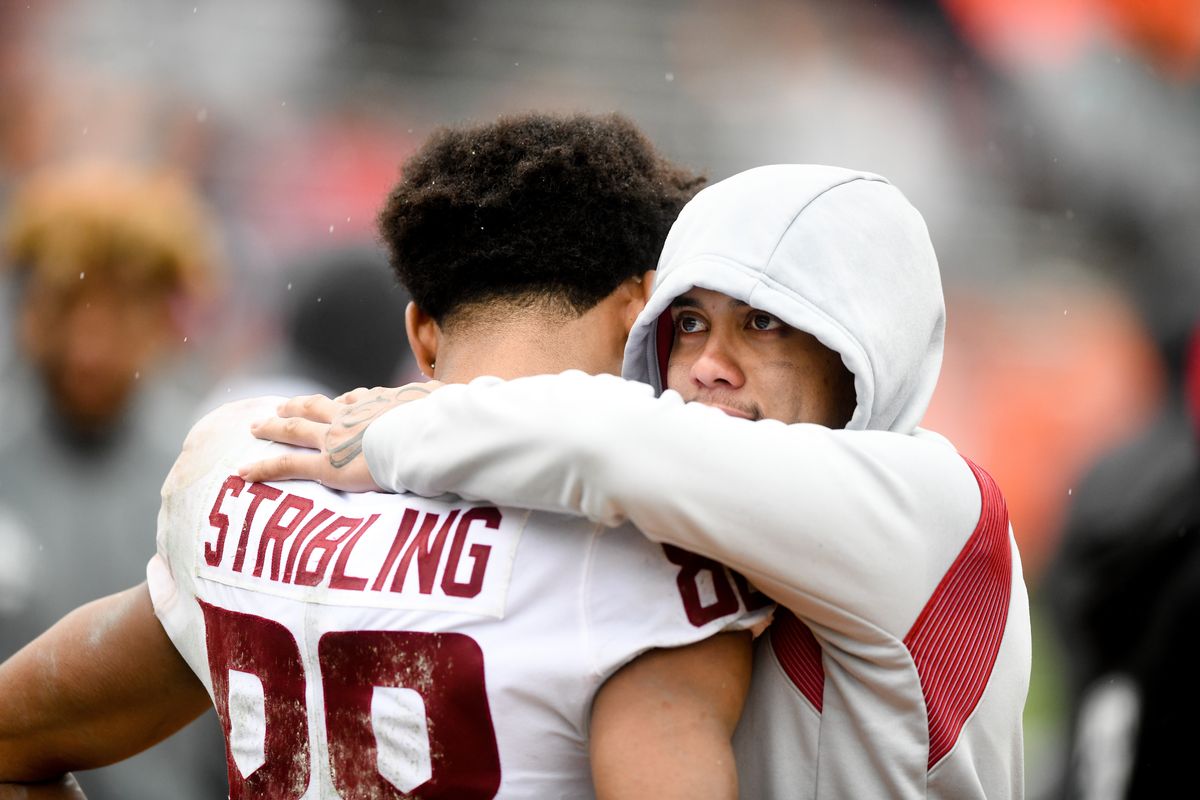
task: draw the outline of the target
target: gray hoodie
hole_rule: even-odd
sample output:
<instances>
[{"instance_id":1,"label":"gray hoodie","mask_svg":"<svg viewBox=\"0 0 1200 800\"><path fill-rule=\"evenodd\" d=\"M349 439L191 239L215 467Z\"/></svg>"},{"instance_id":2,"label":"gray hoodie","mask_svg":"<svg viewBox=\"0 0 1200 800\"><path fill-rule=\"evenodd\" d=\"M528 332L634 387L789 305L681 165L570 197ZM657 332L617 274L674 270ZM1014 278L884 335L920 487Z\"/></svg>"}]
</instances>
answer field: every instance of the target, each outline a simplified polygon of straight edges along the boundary
<instances>
[{"instance_id":1,"label":"gray hoodie","mask_svg":"<svg viewBox=\"0 0 1200 800\"><path fill-rule=\"evenodd\" d=\"M855 377L858 405L847 429L890 430L910 434L926 412L941 367L945 314L937 262L923 219L898 190L880 176L833 167L806 165L776 165L747 170L702 191L686 206L670 232L659 263L654 294L631 333L626 350L624 377L662 388L655 334L658 319L676 297L695 287L717 291L743 301L809 333L838 354Z\"/></svg>"}]
</instances>

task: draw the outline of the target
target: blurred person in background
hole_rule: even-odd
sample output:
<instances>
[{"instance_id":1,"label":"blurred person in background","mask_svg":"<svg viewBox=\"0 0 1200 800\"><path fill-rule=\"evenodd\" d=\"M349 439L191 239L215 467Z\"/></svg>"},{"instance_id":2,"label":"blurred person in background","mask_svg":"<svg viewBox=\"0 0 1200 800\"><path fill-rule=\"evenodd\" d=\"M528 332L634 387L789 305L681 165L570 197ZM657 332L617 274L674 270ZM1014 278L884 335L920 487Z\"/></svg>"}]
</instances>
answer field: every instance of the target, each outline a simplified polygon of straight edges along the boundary
<instances>
[{"instance_id":1,"label":"blurred person in background","mask_svg":"<svg viewBox=\"0 0 1200 800\"><path fill-rule=\"evenodd\" d=\"M1192 331L1190 350L1183 330L1163 346L1170 381L1160 415L1137 438L1105 455L1091 468L1075 498L1059 552L1045 583L1050 608L1064 645L1069 703L1069 751L1062 796L1071 799L1172 797L1193 782L1194 723L1200 715L1200 696L1194 678L1198 649L1195 633L1200 623L1200 407L1200 329Z\"/></svg>"},{"instance_id":2,"label":"blurred person in background","mask_svg":"<svg viewBox=\"0 0 1200 800\"><path fill-rule=\"evenodd\" d=\"M410 296L393 278L385 253L376 246L366 244L325 249L301 259L289 267L278 344L221 382L200 405L198 416L227 402L267 395L338 394L356 387L408 382L420 376L405 341L404 312ZM360 346L365 342L373 343L371 347Z\"/></svg>"},{"instance_id":3,"label":"blurred person in background","mask_svg":"<svg viewBox=\"0 0 1200 800\"><path fill-rule=\"evenodd\" d=\"M216 242L204 208L181 176L98 162L77 162L40 171L15 188L3 227L3 262L12 273L14 292L14 355L4 369L0 400L6 423L0 434L0 544L7 554L0 576L0 659L6 658L76 606L143 580L141 553L151 546L162 480L172 462L194 406L164 376L164 367L186 342L182 323L189 309L208 297L218 284ZM161 786L176 786L176 798L208 798L224 795L224 761L219 728L211 714L184 735L126 765L82 775L79 779L92 800L161 798Z\"/></svg>"}]
</instances>

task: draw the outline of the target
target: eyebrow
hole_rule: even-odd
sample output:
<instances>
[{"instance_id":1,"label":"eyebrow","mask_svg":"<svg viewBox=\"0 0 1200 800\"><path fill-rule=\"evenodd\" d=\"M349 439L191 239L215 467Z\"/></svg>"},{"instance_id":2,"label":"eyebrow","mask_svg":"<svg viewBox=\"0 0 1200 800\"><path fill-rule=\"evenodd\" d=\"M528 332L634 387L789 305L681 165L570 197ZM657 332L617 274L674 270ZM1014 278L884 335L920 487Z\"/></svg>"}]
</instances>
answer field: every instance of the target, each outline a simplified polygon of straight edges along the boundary
<instances>
[{"instance_id":1,"label":"eyebrow","mask_svg":"<svg viewBox=\"0 0 1200 800\"><path fill-rule=\"evenodd\" d=\"M702 308L702 304L695 299L686 295L682 295L674 299L669 306L672 308ZM729 298L729 307L738 308L750 308L749 304L734 298Z\"/></svg>"}]
</instances>

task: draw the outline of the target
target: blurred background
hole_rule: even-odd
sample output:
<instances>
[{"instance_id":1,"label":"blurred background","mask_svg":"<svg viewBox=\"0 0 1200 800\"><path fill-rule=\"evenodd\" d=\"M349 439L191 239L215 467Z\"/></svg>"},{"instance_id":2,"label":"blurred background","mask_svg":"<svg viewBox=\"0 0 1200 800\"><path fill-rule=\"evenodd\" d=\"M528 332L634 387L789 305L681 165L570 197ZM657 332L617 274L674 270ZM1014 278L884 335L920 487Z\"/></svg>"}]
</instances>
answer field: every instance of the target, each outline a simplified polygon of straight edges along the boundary
<instances>
[{"instance_id":1,"label":"blurred background","mask_svg":"<svg viewBox=\"0 0 1200 800\"><path fill-rule=\"evenodd\" d=\"M1027 784L1031 798L1137 795L1139 767L1151 725L1152 685L1171 685L1154 669L1175 659L1175 614L1200 578L1176 578L1196 549L1196 429L1186 401L1192 336L1200 303L1200 0L503 0L193 0L151 3L114 0L0 0L0 218L4 218L0 343L0 549L12 556L0 566L0 658L80 601L139 581L152 544L158 486L193 418L222 400L267 392L328 391L409 379L400 291L392 286L374 235L374 217L407 154L436 127L533 109L625 113L669 156L718 179L764 163L817 161L880 172L899 186L925 215L942 265L949 316L944 375L926 422L995 475L1007 496L1035 607L1035 676L1026 712Z\"/></svg>"}]
</instances>

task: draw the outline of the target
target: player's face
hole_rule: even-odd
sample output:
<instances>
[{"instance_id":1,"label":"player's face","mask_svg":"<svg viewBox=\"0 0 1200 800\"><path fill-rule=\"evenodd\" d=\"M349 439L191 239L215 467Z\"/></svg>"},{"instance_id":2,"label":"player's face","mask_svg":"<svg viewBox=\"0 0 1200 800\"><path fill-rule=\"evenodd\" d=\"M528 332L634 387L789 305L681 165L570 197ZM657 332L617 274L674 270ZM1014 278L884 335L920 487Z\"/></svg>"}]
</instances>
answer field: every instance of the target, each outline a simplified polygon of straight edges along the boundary
<instances>
[{"instance_id":1,"label":"player's face","mask_svg":"<svg viewBox=\"0 0 1200 800\"><path fill-rule=\"evenodd\" d=\"M23 348L39 370L58 411L66 420L81 430L104 430L124 409L142 372L149 369L167 333L169 314L166 297L161 290L110 285L104 282L61 285L32 277L22 308Z\"/></svg>"},{"instance_id":2,"label":"player's face","mask_svg":"<svg viewBox=\"0 0 1200 800\"><path fill-rule=\"evenodd\" d=\"M676 299L670 308L674 326L674 343L668 363L668 387L679 392L685 399L716 407L730 415L754 420L768 418L790 423L809 422L843 428L854 409L853 379L838 355L810 335L782 323L778 318L717 292L695 288Z\"/></svg>"}]
</instances>

